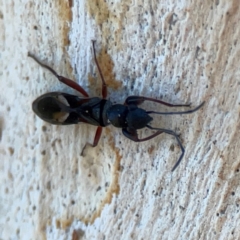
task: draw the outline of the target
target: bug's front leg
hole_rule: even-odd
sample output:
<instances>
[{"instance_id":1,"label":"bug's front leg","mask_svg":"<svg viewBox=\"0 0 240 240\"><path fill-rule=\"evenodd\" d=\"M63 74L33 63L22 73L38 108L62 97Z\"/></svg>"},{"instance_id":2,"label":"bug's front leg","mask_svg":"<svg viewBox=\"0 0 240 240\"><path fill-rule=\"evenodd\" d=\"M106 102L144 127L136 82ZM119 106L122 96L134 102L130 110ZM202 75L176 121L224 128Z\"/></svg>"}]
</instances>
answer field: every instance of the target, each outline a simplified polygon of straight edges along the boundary
<instances>
[{"instance_id":1,"label":"bug's front leg","mask_svg":"<svg viewBox=\"0 0 240 240\"><path fill-rule=\"evenodd\" d=\"M180 140L179 135L177 135L174 131L166 129L151 127L150 125L146 125L147 128L154 130L160 131L167 134L171 135L175 137L182 152L178 160L173 167L171 171L173 172L177 167L180 163L184 155L185 151L185 150Z\"/></svg>"},{"instance_id":2,"label":"bug's front leg","mask_svg":"<svg viewBox=\"0 0 240 240\"><path fill-rule=\"evenodd\" d=\"M135 142L141 142L149 140L157 136L162 133L162 131L158 131L151 135L147 137L140 139L138 137L137 130L134 129L124 128L122 130L123 135L131 140Z\"/></svg>"},{"instance_id":3,"label":"bug's front leg","mask_svg":"<svg viewBox=\"0 0 240 240\"><path fill-rule=\"evenodd\" d=\"M185 151L185 150L180 140L178 135L173 131L166 129L156 128L149 126L151 125L146 125L146 127L153 130L158 130L155 133L145 138L139 139L138 137L137 130L133 129L130 129L126 128L122 129L122 131L125 137L126 137L133 141L137 142L141 142L149 140L157 136L162 133L166 133L175 137L180 147L182 152L178 160L173 167L172 170L173 171L175 170L181 161L184 155Z\"/></svg>"}]
</instances>

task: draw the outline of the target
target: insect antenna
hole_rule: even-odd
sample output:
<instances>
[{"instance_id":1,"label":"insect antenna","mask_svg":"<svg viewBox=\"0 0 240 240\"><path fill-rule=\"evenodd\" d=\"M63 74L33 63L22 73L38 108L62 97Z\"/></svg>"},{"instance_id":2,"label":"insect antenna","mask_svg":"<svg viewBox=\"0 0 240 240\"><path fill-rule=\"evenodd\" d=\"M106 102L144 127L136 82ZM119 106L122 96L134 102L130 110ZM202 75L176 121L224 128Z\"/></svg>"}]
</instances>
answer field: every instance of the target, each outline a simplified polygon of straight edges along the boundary
<instances>
[{"instance_id":1,"label":"insect antenna","mask_svg":"<svg viewBox=\"0 0 240 240\"><path fill-rule=\"evenodd\" d=\"M161 112L151 111L147 111L148 114L155 114L168 115L183 114L189 114L194 112L198 110L203 106L205 102L202 102L200 105L193 109L185 111L168 112Z\"/></svg>"}]
</instances>

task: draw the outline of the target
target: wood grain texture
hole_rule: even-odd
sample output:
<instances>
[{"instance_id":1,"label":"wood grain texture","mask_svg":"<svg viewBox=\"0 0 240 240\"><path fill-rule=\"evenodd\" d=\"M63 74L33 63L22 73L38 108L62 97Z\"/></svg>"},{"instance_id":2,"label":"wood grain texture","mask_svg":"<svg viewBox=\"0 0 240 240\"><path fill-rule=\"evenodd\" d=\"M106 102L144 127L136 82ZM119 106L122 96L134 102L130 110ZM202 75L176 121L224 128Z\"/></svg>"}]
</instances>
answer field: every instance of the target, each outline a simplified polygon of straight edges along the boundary
<instances>
[{"instance_id":1,"label":"wood grain texture","mask_svg":"<svg viewBox=\"0 0 240 240\"><path fill-rule=\"evenodd\" d=\"M240 51L240 16L239 1L233 0L228 2L223 0L209 1L145 1L141 0L127 1L61 1L61 6L58 2L0 0L0 85L2 90L0 96L0 239L152 239L203 239L240 239L240 223L239 219L240 201L240 140L240 71L239 67ZM75 80L83 86L91 96L101 96L101 83L93 58L90 42L95 39L98 59L109 88L109 98L114 102L123 103L128 95L140 95L157 98L172 103L192 103L193 107L206 100L205 107L191 115L156 117L152 125L171 129L180 134L186 151L183 161L172 174L171 169L180 155L180 150L174 138L163 134L148 142L136 144L125 138L119 129L109 127L105 130L97 148L87 150L85 157L80 156L83 146L94 137L95 127L82 124L75 126L52 126L43 122L34 115L31 109L31 101L45 92L59 90L74 93L26 56L29 50L61 74ZM144 108L162 110L166 107L144 104ZM141 131L146 134L151 132Z\"/></svg>"}]
</instances>

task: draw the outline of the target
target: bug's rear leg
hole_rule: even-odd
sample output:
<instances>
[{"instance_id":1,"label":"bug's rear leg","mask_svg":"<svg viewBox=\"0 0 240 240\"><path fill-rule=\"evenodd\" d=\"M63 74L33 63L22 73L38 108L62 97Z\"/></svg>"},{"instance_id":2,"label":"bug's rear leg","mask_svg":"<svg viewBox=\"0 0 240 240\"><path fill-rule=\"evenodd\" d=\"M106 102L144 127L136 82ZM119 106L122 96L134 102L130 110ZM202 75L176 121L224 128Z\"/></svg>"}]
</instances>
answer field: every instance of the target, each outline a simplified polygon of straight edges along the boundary
<instances>
[{"instance_id":1,"label":"bug's rear leg","mask_svg":"<svg viewBox=\"0 0 240 240\"><path fill-rule=\"evenodd\" d=\"M188 107L192 104L171 104L160 100L154 99L156 98L152 98L141 96L129 96L125 101L124 105L132 105L130 104L138 105L142 104L145 101L150 101L159 103L165 105L169 107Z\"/></svg>"},{"instance_id":2,"label":"bug's rear leg","mask_svg":"<svg viewBox=\"0 0 240 240\"><path fill-rule=\"evenodd\" d=\"M35 60L39 65L49 70L53 75L57 77L59 81L72 88L76 90L86 97L90 96L88 94L79 84L72 80L62 76L58 75L55 70L54 70L50 67L48 65L44 64L33 55L30 53L28 53L28 56Z\"/></svg>"},{"instance_id":3,"label":"bug's rear leg","mask_svg":"<svg viewBox=\"0 0 240 240\"><path fill-rule=\"evenodd\" d=\"M102 73L96 57L95 47L94 43L95 43L94 39L92 42L93 47L94 59L98 69L102 82L102 97L105 99L107 96L107 86Z\"/></svg>"},{"instance_id":4,"label":"bug's rear leg","mask_svg":"<svg viewBox=\"0 0 240 240\"><path fill-rule=\"evenodd\" d=\"M92 144L90 143L86 143L82 150L81 155L82 156L83 156L84 150L85 150L87 146L96 147L100 139L102 131L102 127L100 126L98 126L98 127L95 134L94 140Z\"/></svg>"}]
</instances>

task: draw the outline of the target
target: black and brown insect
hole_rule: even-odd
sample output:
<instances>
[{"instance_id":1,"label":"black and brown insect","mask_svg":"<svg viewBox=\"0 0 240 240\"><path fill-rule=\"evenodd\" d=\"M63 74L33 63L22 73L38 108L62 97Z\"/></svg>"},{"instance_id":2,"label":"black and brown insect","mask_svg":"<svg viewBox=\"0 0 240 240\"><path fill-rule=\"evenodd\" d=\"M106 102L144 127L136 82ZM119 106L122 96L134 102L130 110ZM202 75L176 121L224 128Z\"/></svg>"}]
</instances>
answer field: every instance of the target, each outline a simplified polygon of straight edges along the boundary
<instances>
[{"instance_id":1,"label":"black and brown insect","mask_svg":"<svg viewBox=\"0 0 240 240\"><path fill-rule=\"evenodd\" d=\"M61 82L81 93L85 97L81 97L66 93L60 92L49 92L38 97L32 104L32 108L36 115L45 121L52 124L63 125L76 124L80 122L86 123L97 126L94 140L91 146L94 147L98 144L102 131L102 127L105 127L111 124L116 127L122 129L124 136L135 142L141 142L149 140L157 136L162 133L166 133L175 137L181 149L181 155L171 170L174 171L181 161L185 151L178 135L174 131L167 129L153 127L149 125L153 118L149 115L154 114L166 115L181 114L188 114L198 111L204 104L204 102L195 108L187 111L166 112L148 111L138 107L141 104L145 101L155 102L170 107L189 107L191 104L172 104L152 98L141 96L128 96L123 104L114 104L109 100L107 100L107 86L98 63L95 50L94 41L93 42L93 49L94 57L102 82L102 98L96 97L89 97L88 93L78 84L72 80L59 75L49 66L41 62L32 54L28 53L28 56L34 59L38 64L47 69ZM156 131L149 136L144 138L139 138L136 131L145 127Z\"/></svg>"}]
</instances>

